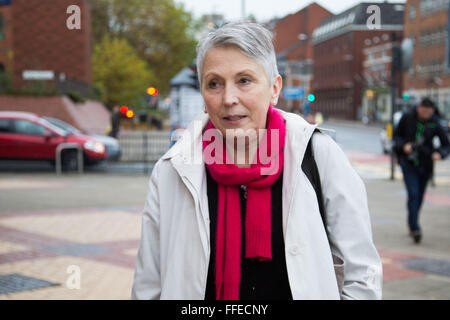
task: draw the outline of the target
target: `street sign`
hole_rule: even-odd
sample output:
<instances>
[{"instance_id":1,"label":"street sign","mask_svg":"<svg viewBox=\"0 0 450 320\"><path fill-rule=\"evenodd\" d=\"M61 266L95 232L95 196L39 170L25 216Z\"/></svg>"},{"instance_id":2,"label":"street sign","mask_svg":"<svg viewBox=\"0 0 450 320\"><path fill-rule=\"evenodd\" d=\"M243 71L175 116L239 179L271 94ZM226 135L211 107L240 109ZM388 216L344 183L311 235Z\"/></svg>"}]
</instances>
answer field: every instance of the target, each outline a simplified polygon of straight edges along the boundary
<instances>
[{"instance_id":1,"label":"street sign","mask_svg":"<svg viewBox=\"0 0 450 320\"><path fill-rule=\"evenodd\" d=\"M54 72L52 71L31 70L25 70L24 72L23 70L22 76L24 80L53 80L54 78Z\"/></svg>"},{"instance_id":2,"label":"street sign","mask_svg":"<svg viewBox=\"0 0 450 320\"><path fill-rule=\"evenodd\" d=\"M303 99L304 97L304 88L302 87L285 87L283 91L284 97L286 100Z\"/></svg>"}]
</instances>

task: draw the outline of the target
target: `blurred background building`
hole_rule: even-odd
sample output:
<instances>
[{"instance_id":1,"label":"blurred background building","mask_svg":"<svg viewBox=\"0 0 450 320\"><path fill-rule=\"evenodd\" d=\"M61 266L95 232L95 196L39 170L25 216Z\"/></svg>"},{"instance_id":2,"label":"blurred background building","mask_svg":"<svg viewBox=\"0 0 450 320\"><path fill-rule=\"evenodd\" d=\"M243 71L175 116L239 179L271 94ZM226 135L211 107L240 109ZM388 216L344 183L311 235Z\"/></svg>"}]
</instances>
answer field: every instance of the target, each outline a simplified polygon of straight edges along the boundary
<instances>
[{"instance_id":1,"label":"blurred background building","mask_svg":"<svg viewBox=\"0 0 450 320\"><path fill-rule=\"evenodd\" d=\"M450 43L449 34L450 2L445 0L410 0L406 2L405 11L405 22L404 37L412 39L414 44L412 56L412 63L408 70L403 74L405 97L415 97L420 98L424 96L431 96L434 101L436 101L441 112L449 118L450 116L450 52L449 47Z\"/></svg>"},{"instance_id":2,"label":"blurred background building","mask_svg":"<svg viewBox=\"0 0 450 320\"><path fill-rule=\"evenodd\" d=\"M102 103L88 100L96 96L95 89L91 86L92 82L91 56L92 52L92 34L91 5L89 0L64 0L52 1L30 0L15 0L11 1L0 1L0 91L0 110L33 112L40 116L50 116L63 120L80 129L103 134L109 126L109 114L105 107ZM80 9L80 29L68 29L67 22L69 17L68 8L74 5Z\"/></svg>"},{"instance_id":3,"label":"blurred background building","mask_svg":"<svg viewBox=\"0 0 450 320\"><path fill-rule=\"evenodd\" d=\"M282 18L269 25L274 33L274 45L277 58L279 72L283 79L283 85L288 91L292 91L296 93L298 98L292 99L286 93L280 97L279 105L286 110L296 112L302 112L304 99L310 91L312 86L314 57L312 38L313 31L319 26L320 21L328 17L333 16L331 12L316 3L312 3L297 12Z\"/></svg>"},{"instance_id":4,"label":"blurred background building","mask_svg":"<svg viewBox=\"0 0 450 320\"><path fill-rule=\"evenodd\" d=\"M364 49L369 43L378 45L382 42L388 42L391 32L401 31L403 27L403 20L404 6L400 4L384 3L361 3L340 14L325 19L313 34L314 56L314 71L313 88L316 98L314 110L335 117L355 120L361 117L362 109L362 97L363 89L373 84L367 81L363 71L364 67ZM378 64L377 60L385 61L389 60L388 51L380 48L372 49L373 53L368 54L369 61L365 64ZM368 22L370 15L367 8L373 4L380 8L380 25L372 29ZM369 65L368 68L379 68L379 65ZM388 79L387 71L384 78Z\"/></svg>"}]
</instances>

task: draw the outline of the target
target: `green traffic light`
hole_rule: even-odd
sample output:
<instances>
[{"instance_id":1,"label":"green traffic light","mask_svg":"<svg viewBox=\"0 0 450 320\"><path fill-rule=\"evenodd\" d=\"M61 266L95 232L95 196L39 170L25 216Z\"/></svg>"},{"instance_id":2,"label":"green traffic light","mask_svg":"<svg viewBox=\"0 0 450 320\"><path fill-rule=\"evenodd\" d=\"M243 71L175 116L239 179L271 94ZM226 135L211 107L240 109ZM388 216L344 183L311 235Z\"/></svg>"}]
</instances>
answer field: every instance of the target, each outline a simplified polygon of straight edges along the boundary
<instances>
[{"instance_id":1,"label":"green traffic light","mask_svg":"<svg viewBox=\"0 0 450 320\"><path fill-rule=\"evenodd\" d=\"M411 95L405 94L403 94L403 99L405 100L409 100L410 96Z\"/></svg>"},{"instance_id":2,"label":"green traffic light","mask_svg":"<svg viewBox=\"0 0 450 320\"><path fill-rule=\"evenodd\" d=\"M307 96L307 100L310 102L316 101L315 100L315 95L314 94L310 94Z\"/></svg>"}]
</instances>

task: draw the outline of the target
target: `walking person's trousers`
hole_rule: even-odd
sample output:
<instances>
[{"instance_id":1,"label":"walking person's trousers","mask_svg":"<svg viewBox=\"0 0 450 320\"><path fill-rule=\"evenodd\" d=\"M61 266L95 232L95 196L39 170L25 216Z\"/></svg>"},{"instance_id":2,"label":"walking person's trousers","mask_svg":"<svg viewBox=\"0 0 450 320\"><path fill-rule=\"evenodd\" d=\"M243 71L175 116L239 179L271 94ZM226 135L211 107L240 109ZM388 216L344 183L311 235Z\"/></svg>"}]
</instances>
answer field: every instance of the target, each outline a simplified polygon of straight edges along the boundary
<instances>
[{"instance_id":1,"label":"walking person's trousers","mask_svg":"<svg viewBox=\"0 0 450 320\"><path fill-rule=\"evenodd\" d=\"M408 224L411 231L420 231L419 220L419 213L424 197L427 184L431 176L432 171L420 166L415 166L410 162L403 158L399 162L402 169L405 184L407 189L408 197L407 203L408 213Z\"/></svg>"}]
</instances>

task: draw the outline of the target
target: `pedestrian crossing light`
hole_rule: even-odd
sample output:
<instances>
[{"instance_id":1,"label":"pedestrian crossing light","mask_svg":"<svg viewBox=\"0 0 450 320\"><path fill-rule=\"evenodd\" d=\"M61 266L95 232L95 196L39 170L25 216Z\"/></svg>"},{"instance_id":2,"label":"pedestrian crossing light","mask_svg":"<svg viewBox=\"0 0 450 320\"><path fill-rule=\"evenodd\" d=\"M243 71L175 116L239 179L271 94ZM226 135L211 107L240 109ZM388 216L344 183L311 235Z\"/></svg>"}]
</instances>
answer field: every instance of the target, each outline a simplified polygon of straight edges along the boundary
<instances>
[{"instance_id":1,"label":"pedestrian crossing light","mask_svg":"<svg viewBox=\"0 0 450 320\"><path fill-rule=\"evenodd\" d=\"M405 99L406 101L410 99L410 95L408 93L404 93L402 96L404 101Z\"/></svg>"},{"instance_id":2,"label":"pedestrian crossing light","mask_svg":"<svg viewBox=\"0 0 450 320\"><path fill-rule=\"evenodd\" d=\"M313 94L308 94L307 99L309 102L314 102L315 100L315 95Z\"/></svg>"},{"instance_id":3,"label":"pedestrian crossing light","mask_svg":"<svg viewBox=\"0 0 450 320\"><path fill-rule=\"evenodd\" d=\"M158 90L153 87L151 87L147 89L147 93L152 96L156 96L158 94Z\"/></svg>"}]
</instances>

